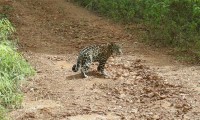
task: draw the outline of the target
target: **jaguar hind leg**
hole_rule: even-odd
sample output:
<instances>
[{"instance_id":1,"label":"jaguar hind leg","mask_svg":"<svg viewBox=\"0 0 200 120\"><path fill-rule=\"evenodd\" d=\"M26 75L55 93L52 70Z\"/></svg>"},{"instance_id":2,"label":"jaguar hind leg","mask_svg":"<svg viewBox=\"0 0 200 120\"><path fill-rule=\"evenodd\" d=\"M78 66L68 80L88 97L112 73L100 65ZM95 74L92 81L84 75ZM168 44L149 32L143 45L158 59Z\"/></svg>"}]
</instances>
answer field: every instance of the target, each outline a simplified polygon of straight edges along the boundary
<instances>
[{"instance_id":1,"label":"jaguar hind leg","mask_svg":"<svg viewBox=\"0 0 200 120\"><path fill-rule=\"evenodd\" d=\"M88 75L87 77L86 72L87 74L92 61L90 60L92 59L86 59L86 60L82 62L82 66L81 71L82 75L84 78L88 78Z\"/></svg>"}]
</instances>

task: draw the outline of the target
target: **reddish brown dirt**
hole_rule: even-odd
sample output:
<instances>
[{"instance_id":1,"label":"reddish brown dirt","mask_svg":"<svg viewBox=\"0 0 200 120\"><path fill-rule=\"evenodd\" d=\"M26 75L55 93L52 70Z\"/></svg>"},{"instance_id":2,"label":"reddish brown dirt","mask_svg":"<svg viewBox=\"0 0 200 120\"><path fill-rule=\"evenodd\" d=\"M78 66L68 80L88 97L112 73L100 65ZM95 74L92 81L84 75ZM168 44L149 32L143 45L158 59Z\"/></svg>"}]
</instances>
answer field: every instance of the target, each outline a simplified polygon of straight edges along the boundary
<instances>
[{"instance_id":1,"label":"reddish brown dirt","mask_svg":"<svg viewBox=\"0 0 200 120\"><path fill-rule=\"evenodd\" d=\"M26 58L37 71L37 75L27 81L22 87L25 97L21 108L10 112L10 116L15 120L138 120L160 120L196 120L200 119L200 74L200 67L194 66L188 66L182 65L161 52L149 49L148 47L137 42L140 35L136 31L140 28L134 24L132 28L135 32L127 33L123 26L115 24L108 20L92 13L65 0L19 0L13 1L7 0L6 2L13 7L12 14L9 16L17 29L16 35L19 39L19 44L20 50ZM105 43L110 41L115 41L123 44L123 55L109 59L106 70L113 76L109 79L105 79L96 72L96 64L93 65L88 79L81 78L80 73L73 73L71 70L72 65L74 64L79 50L87 45Z\"/></svg>"}]
</instances>

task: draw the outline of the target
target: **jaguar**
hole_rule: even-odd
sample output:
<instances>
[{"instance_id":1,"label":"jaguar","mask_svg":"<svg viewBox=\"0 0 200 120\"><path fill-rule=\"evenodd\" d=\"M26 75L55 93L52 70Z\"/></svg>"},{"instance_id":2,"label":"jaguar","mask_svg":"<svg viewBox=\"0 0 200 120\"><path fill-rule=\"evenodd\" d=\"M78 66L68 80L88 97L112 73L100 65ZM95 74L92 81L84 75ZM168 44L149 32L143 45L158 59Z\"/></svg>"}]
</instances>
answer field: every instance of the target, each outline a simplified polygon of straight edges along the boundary
<instances>
[{"instance_id":1,"label":"jaguar","mask_svg":"<svg viewBox=\"0 0 200 120\"><path fill-rule=\"evenodd\" d=\"M77 59L77 63L73 65L72 70L72 71L77 72L81 67L81 73L84 78L85 78L89 77L85 74L87 74L91 64L94 62L98 62L99 64L97 68L97 71L101 73L101 74L105 76L109 76L105 71L105 65L109 57L115 54L115 55L119 55L122 54L122 50L118 43L114 43L113 42L111 43L96 45L94 45L88 46L83 49L80 51Z\"/></svg>"}]
</instances>

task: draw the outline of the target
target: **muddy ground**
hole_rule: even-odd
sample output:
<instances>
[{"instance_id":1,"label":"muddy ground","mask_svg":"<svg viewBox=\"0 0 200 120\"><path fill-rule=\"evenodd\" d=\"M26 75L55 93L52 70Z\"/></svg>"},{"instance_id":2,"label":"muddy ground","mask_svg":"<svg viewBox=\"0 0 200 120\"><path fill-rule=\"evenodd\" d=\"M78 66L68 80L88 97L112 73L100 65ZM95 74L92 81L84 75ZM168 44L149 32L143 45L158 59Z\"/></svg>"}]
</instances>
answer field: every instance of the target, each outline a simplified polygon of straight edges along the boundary
<instances>
[{"instance_id":1,"label":"muddy ground","mask_svg":"<svg viewBox=\"0 0 200 120\"><path fill-rule=\"evenodd\" d=\"M153 49L138 42L141 37L139 33L141 26L137 25L131 25L132 33L126 31L127 26L119 25L105 18L101 17L65 0L7 0L0 3L11 6L3 11L9 13L9 17L14 24L17 30L16 37L19 37L19 49L25 57L36 70L38 74L22 84L22 89L25 97L21 108L10 112L10 115L13 120L199 120L200 118L200 67L196 66L184 65L171 58L170 56L165 54L162 49ZM110 58L106 66L106 70L113 76L107 80L96 72L96 64L92 65L89 76L86 80L81 77L80 72L76 73L71 71L71 67L75 62L77 57L78 51L82 48L91 44L98 44L110 42L111 41L123 43L123 55Z\"/></svg>"}]
</instances>

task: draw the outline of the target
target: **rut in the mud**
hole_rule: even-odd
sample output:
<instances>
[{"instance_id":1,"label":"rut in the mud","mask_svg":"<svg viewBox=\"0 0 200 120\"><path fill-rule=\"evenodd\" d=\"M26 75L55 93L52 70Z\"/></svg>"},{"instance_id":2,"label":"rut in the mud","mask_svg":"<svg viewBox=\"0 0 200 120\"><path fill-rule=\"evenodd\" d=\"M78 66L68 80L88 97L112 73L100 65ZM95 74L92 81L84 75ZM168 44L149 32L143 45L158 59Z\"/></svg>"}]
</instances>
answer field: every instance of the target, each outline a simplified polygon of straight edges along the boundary
<instances>
[{"instance_id":1,"label":"rut in the mud","mask_svg":"<svg viewBox=\"0 0 200 120\"><path fill-rule=\"evenodd\" d=\"M10 112L11 117L16 120L44 120L48 119L57 120L106 120L157 119L199 119L200 113L200 104L199 99L200 89L199 85L200 71L200 67L188 67L177 63L169 57L159 52L154 51L137 42L139 36L138 33L127 33L123 28L123 26L117 25L102 17L98 17L84 9L74 5L64 0L19 0L9 2L15 9L10 17L17 27L20 49L29 62L34 66L37 71L37 75L29 79L27 83L24 83L22 89L25 94L25 98L21 109ZM124 43L123 48L124 53L121 57L110 58L106 67L107 70L114 76L110 79L105 79L96 73L96 64L93 65L88 79L83 79L79 73L75 73L71 71L71 67L75 62L78 51L85 46L97 43L105 43L110 41L114 41ZM138 28L135 25L135 32Z\"/></svg>"}]
</instances>

